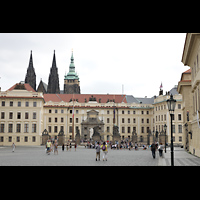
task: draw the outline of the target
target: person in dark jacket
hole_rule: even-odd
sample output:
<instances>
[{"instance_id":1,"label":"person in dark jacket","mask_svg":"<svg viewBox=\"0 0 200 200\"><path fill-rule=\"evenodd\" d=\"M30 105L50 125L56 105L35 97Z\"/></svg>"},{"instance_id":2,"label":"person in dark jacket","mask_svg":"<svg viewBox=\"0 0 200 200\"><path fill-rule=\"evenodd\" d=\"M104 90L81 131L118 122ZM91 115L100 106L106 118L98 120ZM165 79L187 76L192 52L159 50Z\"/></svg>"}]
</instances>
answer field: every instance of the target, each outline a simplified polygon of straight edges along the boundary
<instances>
[{"instance_id":1,"label":"person in dark jacket","mask_svg":"<svg viewBox=\"0 0 200 200\"><path fill-rule=\"evenodd\" d=\"M154 142L153 142L151 146L152 155L155 160L156 154L155 155L156 150L156 146Z\"/></svg>"}]
</instances>

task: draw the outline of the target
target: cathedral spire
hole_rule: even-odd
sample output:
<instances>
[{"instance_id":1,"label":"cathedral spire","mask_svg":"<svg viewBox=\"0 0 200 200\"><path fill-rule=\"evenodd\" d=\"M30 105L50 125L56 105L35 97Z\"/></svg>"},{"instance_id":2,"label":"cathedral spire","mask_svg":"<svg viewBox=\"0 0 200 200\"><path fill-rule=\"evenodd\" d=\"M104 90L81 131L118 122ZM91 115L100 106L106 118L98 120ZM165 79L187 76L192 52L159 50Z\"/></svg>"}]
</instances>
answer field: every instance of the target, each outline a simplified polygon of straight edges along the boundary
<instances>
[{"instance_id":1,"label":"cathedral spire","mask_svg":"<svg viewBox=\"0 0 200 200\"><path fill-rule=\"evenodd\" d=\"M33 65L32 50L31 51L29 62L29 65L27 71L27 73L25 79L25 83L28 83L36 92L36 76L35 71Z\"/></svg>"},{"instance_id":2,"label":"cathedral spire","mask_svg":"<svg viewBox=\"0 0 200 200\"><path fill-rule=\"evenodd\" d=\"M60 92L59 82L58 69L56 65L55 49L54 51L53 59L52 64L52 66L50 70L49 78L48 83L47 93L48 93L57 94L55 93L59 94Z\"/></svg>"}]
</instances>

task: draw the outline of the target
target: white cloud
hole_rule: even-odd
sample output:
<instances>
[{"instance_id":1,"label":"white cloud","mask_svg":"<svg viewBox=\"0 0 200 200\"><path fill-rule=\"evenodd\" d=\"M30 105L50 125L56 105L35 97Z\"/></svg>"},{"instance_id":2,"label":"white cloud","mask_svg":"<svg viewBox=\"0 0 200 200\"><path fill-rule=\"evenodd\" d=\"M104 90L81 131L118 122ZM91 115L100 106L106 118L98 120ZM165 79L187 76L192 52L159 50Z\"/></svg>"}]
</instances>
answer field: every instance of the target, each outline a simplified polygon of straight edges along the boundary
<instances>
[{"instance_id":1,"label":"white cloud","mask_svg":"<svg viewBox=\"0 0 200 200\"><path fill-rule=\"evenodd\" d=\"M48 83L48 78L53 57L53 50L56 49L56 59L59 75L60 85L60 89L63 89L65 71L68 72L69 68L71 53L71 49L74 48L74 59L76 70L79 74L80 80L80 84L82 93L117 93L121 94L122 89L122 84L124 84L125 93L143 97L146 96L151 97L158 94L160 84L162 80L164 92L171 89L174 85L178 84L182 72L189 68L182 65L181 60L186 34L141 34L129 33L125 34L119 33L114 34L110 33L78 34L0 34L0 84L2 90L6 90L17 82L24 80L30 56L30 50L33 50L33 61L37 78L38 85L41 77L44 82Z\"/></svg>"}]
</instances>

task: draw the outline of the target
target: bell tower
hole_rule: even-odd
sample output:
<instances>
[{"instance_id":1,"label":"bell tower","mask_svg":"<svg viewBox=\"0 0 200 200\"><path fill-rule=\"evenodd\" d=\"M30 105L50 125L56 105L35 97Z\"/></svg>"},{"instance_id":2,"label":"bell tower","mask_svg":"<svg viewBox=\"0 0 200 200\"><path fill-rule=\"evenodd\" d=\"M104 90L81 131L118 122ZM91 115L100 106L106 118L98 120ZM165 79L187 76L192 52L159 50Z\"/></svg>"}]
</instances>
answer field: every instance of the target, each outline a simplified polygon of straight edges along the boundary
<instances>
[{"instance_id":1,"label":"bell tower","mask_svg":"<svg viewBox=\"0 0 200 200\"><path fill-rule=\"evenodd\" d=\"M65 73L64 80L64 94L80 94L80 83L78 74L75 71L75 67L74 62L73 51L72 49L71 62L69 68L69 73L68 71L67 76Z\"/></svg>"}]
</instances>

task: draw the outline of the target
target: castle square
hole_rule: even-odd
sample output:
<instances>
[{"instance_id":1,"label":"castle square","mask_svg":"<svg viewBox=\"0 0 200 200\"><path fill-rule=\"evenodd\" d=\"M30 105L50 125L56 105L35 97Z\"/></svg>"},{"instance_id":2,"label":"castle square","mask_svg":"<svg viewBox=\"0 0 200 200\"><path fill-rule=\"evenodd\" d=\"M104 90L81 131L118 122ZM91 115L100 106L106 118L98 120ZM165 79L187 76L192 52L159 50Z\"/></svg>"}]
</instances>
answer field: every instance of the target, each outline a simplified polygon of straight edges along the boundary
<instances>
[{"instance_id":1,"label":"castle square","mask_svg":"<svg viewBox=\"0 0 200 200\"><path fill-rule=\"evenodd\" d=\"M186 66L188 66L188 70L183 70L172 88L168 91L164 91L162 82L158 86L156 95L149 97L145 96L144 90L144 97L137 97L132 94L124 94L124 92L116 94L108 93L96 93L83 94L81 87L81 75L75 71L80 67L76 63L75 51L71 51L70 59L68 65L69 67L65 74L59 74L59 69L57 65L56 50L53 51L53 57L47 84L41 79L37 85L36 80L37 74L34 67L34 51L31 50L27 70L24 66L25 79L14 82L10 81L11 85L4 91L0 89L0 152L0 156L3 156L2 152L6 153L5 155L12 156L8 153L13 143L16 145L16 150L13 154L17 153L17 149L31 152L31 148L36 153L35 156L40 152L45 151L45 146L49 139L53 144L57 139L59 151L59 155L67 152L62 152L61 147L70 144L72 145L72 152L75 145L78 145L77 152L86 153L89 157L91 153L85 146L88 144L95 145L99 142L107 142L109 149L112 145L131 144L134 149L136 143L140 150L137 152L131 149L130 153L146 157L151 155L150 149L143 151L142 149L144 145L148 147L154 142L166 146L168 153L170 152L170 146L172 142L175 149L175 164L180 165L188 165L194 163L199 166L199 161L190 162L192 158L185 155L189 153L194 156L200 157L200 144L199 139L200 127L199 123L200 101L199 83L200 83L199 61L200 45L200 34L196 33L187 33L185 39L181 62ZM161 165L170 165L168 160L170 154L166 154L163 161L158 158L153 161L151 156L148 165L158 166ZM168 102L171 97L175 100L176 104L172 115L168 108ZM180 148L185 158L189 159L188 163L181 162L181 158L176 157ZM116 154L122 150L111 150L108 156ZM60 77L63 77L64 84L60 85ZM138 165L136 164L130 162L130 165ZM70 163L75 166L78 163ZM125 148L124 152L129 153ZM120 165L117 160L116 165Z\"/></svg>"}]
</instances>

